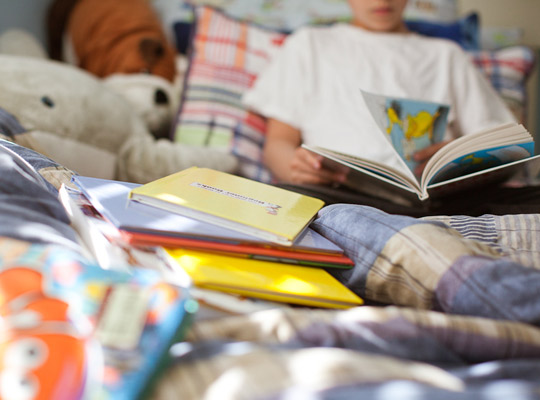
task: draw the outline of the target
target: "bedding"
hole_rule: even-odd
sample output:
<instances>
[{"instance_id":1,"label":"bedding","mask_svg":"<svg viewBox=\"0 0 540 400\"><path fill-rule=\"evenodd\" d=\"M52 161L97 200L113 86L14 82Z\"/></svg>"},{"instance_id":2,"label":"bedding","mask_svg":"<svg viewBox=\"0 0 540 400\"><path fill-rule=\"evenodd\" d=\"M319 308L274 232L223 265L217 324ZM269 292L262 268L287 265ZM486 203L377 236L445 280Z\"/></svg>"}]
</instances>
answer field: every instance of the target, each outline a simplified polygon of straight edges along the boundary
<instances>
[{"instance_id":1,"label":"bedding","mask_svg":"<svg viewBox=\"0 0 540 400\"><path fill-rule=\"evenodd\" d=\"M416 218L389 214L367 206L335 205L323 208L312 227L341 246L355 262L353 270L333 272L337 278L366 300L367 305L346 310L331 310L297 307L285 307L243 314L196 318L182 341L173 344L170 351L171 360L148 397L156 399L276 399L280 398L339 399L360 398L383 399L540 399L540 384L537 378L540 371L540 214L466 216L462 215L445 215ZM52 258L64 266L76 261L83 269L86 264L76 235L63 208L56 198L56 191L38 166L55 162L7 141L0 141L0 205L1 230L0 269L15 255L19 264L38 268Z\"/></svg>"},{"instance_id":2,"label":"bedding","mask_svg":"<svg viewBox=\"0 0 540 400\"><path fill-rule=\"evenodd\" d=\"M385 212L368 206L334 205L322 209L312 227L345 249L347 255L356 261L353 270L328 271L365 300L367 305L346 310L333 310L288 306L246 313L209 309L202 303L185 337L171 346L170 361L146 397L159 400L178 399L404 399L540 399L540 216L537 202L523 191L520 198L513 197L513 213L506 206L497 213L496 195L489 213L477 215L445 214L414 218ZM196 23L194 39L201 39L191 56L184 97L174 132L187 138L221 123L222 139L213 144L227 146L241 159L243 175L263 181L271 179L260 160L260 149L264 139L264 123L242 108L238 98L285 36L282 31L234 19L212 8L198 8L196 13L211 24ZM75 266L82 270L93 265L57 196L61 184L68 184L74 172L51 159L10 141L25 131L16 120L0 109L0 273L13 265L34 268ZM471 57L510 104L518 117L524 119L525 83L535 62L530 49L516 46L505 50L471 52ZM197 105L218 111L217 117L191 118ZM5 318L7 300L0 292L0 315ZM0 379L0 398L6 393L5 380ZM159 262L148 252L145 263L154 264ZM182 35L191 33L192 25L175 32ZM85 385L100 386L104 382L89 380ZM7 368L4 360L0 360L1 377ZM76 315L82 310L75 303L71 311ZM103 360L94 357L93 362L99 368ZM227 30L229 40L222 40L223 29ZM231 67L220 72L221 63ZM72 398L82 398L81 391Z\"/></svg>"}]
</instances>

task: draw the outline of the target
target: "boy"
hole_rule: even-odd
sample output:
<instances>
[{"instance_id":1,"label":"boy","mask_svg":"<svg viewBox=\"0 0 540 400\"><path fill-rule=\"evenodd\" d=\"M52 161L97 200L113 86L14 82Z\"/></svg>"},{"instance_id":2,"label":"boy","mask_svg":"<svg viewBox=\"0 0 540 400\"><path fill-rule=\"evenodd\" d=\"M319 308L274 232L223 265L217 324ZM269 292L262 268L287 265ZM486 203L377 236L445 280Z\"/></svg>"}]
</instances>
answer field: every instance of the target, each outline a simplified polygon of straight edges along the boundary
<instances>
[{"instance_id":1,"label":"boy","mask_svg":"<svg viewBox=\"0 0 540 400\"><path fill-rule=\"evenodd\" d=\"M363 102L360 90L390 96L414 98L450 104L449 127L445 137L445 141L504 123L515 121L514 117L485 78L478 72L458 45L447 40L424 37L408 31L402 17L407 0L348 0L354 18L352 24L338 24L328 27L305 27L290 35L281 49L244 98L244 103L268 118L267 136L264 151L265 163L280 183L321 185L345 181L343 173L327 171L321 166L321 158L301 148L302 142L352 154L392 165L389 149L385 139L375 134L377 128ZM414 154L417 160L423 163L442 145L438 144Z\"/></svg>"}]
</instances>

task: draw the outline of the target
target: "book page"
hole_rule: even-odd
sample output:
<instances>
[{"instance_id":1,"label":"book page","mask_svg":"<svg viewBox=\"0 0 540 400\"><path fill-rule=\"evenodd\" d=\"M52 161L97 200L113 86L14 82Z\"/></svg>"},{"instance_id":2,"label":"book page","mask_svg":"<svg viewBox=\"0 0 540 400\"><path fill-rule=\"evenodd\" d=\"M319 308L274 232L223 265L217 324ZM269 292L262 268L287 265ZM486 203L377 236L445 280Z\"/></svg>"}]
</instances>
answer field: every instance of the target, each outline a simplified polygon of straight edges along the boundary
<instances>
[{"instance_id":1,"label":"book page","mask_svg":"<svg viewBox=\"0 0 540 400\"><path fill-rule=\"evenodd\" d=\"M501 126L473 134L460 137L450 142L438 151L428 162L424 170L421 182L422 187L458 176L527 157L534 153L534 142L532 136L521 124L506 124Z\"/></svg>"},{"instance_id":2,"label":"book page","mask_svg":"<svg viewBox=\"0 0 540 400\"><path fill-rule=\"evenodd\" d=\"M506 146L502 146L474 151L459 157L451 161L438 170L427 184L432 184L471 174L472 173L526 158L532 156L534 149L534 144L530 141L529 143Z\"/></svg>"},{"instance_id":3,"label":"book page","mask_svg":"<svg viewBox=\"0 0 540 400\"><path fill-rule=\"evenodd\" d=\"M418 164L413 158L414 153L433 144L442 141L447 127L448 105L432 102L403 98L382 96L362 91L364 99L376 123L402 159L409 170L413 172Z\"/></svg>"}]
</instances>

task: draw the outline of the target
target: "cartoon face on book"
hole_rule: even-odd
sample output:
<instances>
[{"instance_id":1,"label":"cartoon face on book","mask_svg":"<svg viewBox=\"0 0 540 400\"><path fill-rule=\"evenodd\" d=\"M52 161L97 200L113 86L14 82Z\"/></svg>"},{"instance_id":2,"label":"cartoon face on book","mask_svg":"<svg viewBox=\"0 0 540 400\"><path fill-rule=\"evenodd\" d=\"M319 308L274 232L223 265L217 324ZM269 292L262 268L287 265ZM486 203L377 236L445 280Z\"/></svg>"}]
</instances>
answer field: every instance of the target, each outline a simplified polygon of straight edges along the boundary
<instances>
[{"instance_id":1,"label":"cartoon face on book","mask_svg":"<svg viewBox=\"0 0 540 400\"><path fill-rule=\"evenodd\" d=\"M0 293L3 303L0 307L0 317L2 321L0 345L0 399L47 399L54 398L61 392L66 398L81 399L88 384L89 361L88 338L77 330L70 319L66 302L44 292L43 287L44 277L40 271L27 267L15 266L0 271Z\"/></svg>"}]
</instances>

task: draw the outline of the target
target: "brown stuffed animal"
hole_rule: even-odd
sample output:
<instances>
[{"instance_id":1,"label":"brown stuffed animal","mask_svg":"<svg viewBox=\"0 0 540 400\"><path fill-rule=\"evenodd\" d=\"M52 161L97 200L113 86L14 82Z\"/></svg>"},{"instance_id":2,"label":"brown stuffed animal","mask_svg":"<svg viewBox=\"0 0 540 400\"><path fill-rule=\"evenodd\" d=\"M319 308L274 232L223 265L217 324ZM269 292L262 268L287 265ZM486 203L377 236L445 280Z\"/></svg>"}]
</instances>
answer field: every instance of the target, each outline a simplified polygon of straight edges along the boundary
<instances>
[{"instance_id":1,"label":"brown stuffed animal","mask_svg":"<svg viewBox=\"0 0 540 400\"><path fill-rule=\"evenodd\" d=\"M150 3L146 0L54 0L49 9L47 25L48 25L49 51L52 59L62 60L67 55L62 53L66 36L78 66L101 78L118 73L147 73L159 76L171 82L174 81L176 71L175 60L175 50L167 41L161 24Z\"/></svg>"}]
</instances>

